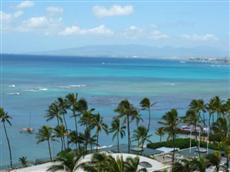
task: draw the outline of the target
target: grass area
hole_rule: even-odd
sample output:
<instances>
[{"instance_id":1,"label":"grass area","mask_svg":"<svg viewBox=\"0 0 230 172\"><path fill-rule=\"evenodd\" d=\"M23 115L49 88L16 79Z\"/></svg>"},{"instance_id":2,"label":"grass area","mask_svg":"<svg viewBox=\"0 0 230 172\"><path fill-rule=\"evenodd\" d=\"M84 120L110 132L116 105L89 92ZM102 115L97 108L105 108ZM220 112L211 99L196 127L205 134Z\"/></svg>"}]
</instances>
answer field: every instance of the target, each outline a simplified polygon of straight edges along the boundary
<instances>
[{"instance_id":1,"label":"grass area","mask_svg":"<svg viewBox=\"0 0 230 172\"><path fill-rule=\"evenodd\" d=\"M175 141L175 147L177 148L184 149L190 147L190 139L188 138L177 138ZM155 149L161 147L173 147L173 142L171 141L165 141L161 142L158 142L147 144L147 147L150 148ZM215 144L209 144L209 148L212 149L217 150L218 148L219 147ZM196 142L193 138L191 143L192 147L197 146L198 142ZM201 147L205 147L207 146L206 143L201 141L200 144Z\"/></svg>"}]
</instances>

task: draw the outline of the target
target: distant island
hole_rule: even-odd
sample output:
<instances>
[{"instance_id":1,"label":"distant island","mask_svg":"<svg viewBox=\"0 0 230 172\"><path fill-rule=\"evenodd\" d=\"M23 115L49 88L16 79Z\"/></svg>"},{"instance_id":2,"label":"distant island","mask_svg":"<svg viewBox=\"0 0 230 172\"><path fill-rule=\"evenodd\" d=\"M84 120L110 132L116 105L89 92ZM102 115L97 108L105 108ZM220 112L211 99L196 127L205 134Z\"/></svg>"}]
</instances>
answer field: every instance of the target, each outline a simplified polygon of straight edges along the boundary
<instances>
[{"instance_id":1,"label":"distant island","mask_svg":"<svg viewBox=\"0 0 230 172\"><path fill-rule=\"evenodd\" d=\"M29 52L25 54L43 55L66 56L70 56L93 57L103 57L126 58L141 58L164 59L185 59L193 61L205 62L210 61L223 61L219 59L224 59L224 64L229 62L229 50L224 50L218 49L211 47L195 47L191 48L179 47L161 47L144 45L132 44L128 44L124 45L95 45L70 48L56 50L41 52Z\"/></svg>"},{"instance_id":2,"label":"distant island","mask_svg":"<svg viewBox=\"0 0 230 172\"><path fill-rule=\"evenodd\" d=\"M188 60L190 62L195 62L204 63L219 64L230 64L230 57L189 57Z\"/></svg>"}]
</instances>

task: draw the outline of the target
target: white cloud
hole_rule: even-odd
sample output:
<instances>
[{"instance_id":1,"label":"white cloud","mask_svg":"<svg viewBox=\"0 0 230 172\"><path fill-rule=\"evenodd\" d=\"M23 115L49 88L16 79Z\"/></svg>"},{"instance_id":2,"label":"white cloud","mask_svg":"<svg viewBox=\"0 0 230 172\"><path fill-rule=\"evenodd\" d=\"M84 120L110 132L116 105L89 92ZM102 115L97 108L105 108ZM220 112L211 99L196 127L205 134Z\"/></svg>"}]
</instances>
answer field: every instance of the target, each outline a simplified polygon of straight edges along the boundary
<instances>
[{"instance_id":1,"label":"white cloud","mask_svg":"<svg viewBox=\"0 0 230 172\"><path fill-rule=\"evenodd\" d=\"M16 8L19 9L24 9L29 8L34 6L34 3L31 1L23 1L17 5Z\"/></svg>"},{"instance_id":2,"label":"white cloud","mask_svg":"<svg viewBox=\"0 0 230 172\"><path fill-rule=\"evenodd\" d=\"M15 19L19 17L23 14L23 11L17 11L13 13L6 13L2 11L0 11L0 20L2 23L2 30L5 31L12 31L16 28L14 26L13 28L13 24L17 21Z\"/></svg>"},{"instance_id":3,"label":"white cloud","mask_svg":"<svg viewBox=\"0 0 230 172\"><path fill-rule=\"evenodd\" d=\"M144 30L143 29L133 25L130 26L122 32L122 35L128 38L132 38L135 39L141 36L143 36L144 32Z\"/></svg>"},{"instance_id":4,"label":"white cloud","mask_svg":"<svg viewBox=\"0 0 230 172\"><path fill-rule=\"evenodd\" d=\"M48 19L44 16L40 16L42 17L31 17L30 19L23 21L23 26L26 28L30 29L37 28L41 28L47 26L49 23Z\"/></svg>"},{"instance_id":5,"label":"white cloud","mask_svg":"<svg viewBox=\"0 0 230 172\"><path fill-rule=\"evenodd\" d=\"M132 14L134 10L133 8L134 7L130 5L122 6L118 5L114 5L112 6L108 8L107 8L103 6L94 6L92 10L93 10L93 12L97 17L101 17L116 16L121 16L128 15Z\"/></svg>"},{"instance_id":6,"label":"white cloud","mask_svg":"<svg viewBox=\"0 0 230 172\"><path fill-rule=\"evenodd\" d=\"M24 12L20 10L21 11L17 11L12 15L16 18L17 18L23 15Z\"/></svg>"},{"instance_id":7,"label":"white cloud","mask_svg":"<svg viewBox=\"0 0 230 172\"><path fill-rule=\"evenodd\" d=\"M47 13L52 16L59 15L61 15L63 12L64 11L63 8L54 6L50 6L46 8Z\"/></svg>"},{"instance_id":8,"label":"white cloud","mask_svg":"<svg viewBox=\"0 0 230 172\"><path fill-rule=\"evenodd\" d=\"M218 39L214 34L210 34L208 33L206 34L185 34L181 35L182 38L193 41L217 41Z\"/></svg>"},{"instance_id":9,"label":"white cloud","mask_svg":"<svg viewBox=\"0 0 230 172\"><path fill-rule=\"evenodd\" d=\"M112 31L108 28L103 25L101 25L96 27L88 29L83 29L78 26L75 26L67 27L62 31L58 33L61 35L65 35L63 36L72 35L85 35L89 34L96 35L112 35L113 33L113 31Z\"/></svg>"},{"instance_id":10,"label":"white cloud","mask_svg":"<svg viewBox=\"0 0 230 172\"><path fill-rule=\"evenodd\" d=\"M169 38L169 36L167 34L163 33L162 32L158 30L153 30L155 31L151 31L149 35L149 38L155 40L160 40Z\"/></svg>"},{"instance_id":11,"label":"white cloud","mask_svg":"<svg viewBox=\"0 0 230 172\"><path fill-rule=\"evenodd\" d=\"M76 26L69 26L71 27L66 27L66 28L58 34L62 35L70 35L78 33L81 31L80 27Z\"/></svg>"},{"instance_id":12,"label":"white cloud","mask_svg":"<svg viewBox=\"0 0 230 172\"><path fill-rule=\"evenodd\" d=\"M122 32L122 35L126 37L127 38L133 39L137 39L141 38L144 39L161 40L169 38L169 36L165 33L162 32L157 29L157 26L154 25L154 28L152 25L149 27L143 27L143 28L136 26L132 25L130 26Z\"/></svg>"},{"instance_id":13,"label":"white cloud","mask_svg":"<svg viewBox=\"0 0 230 172\"><path fill-rule=\"evenodd\" d=\"M137 33L143 32L143 29L140 28L136 26L132 25L128 27L127 31L134 32L139 32Z\"/></svg>"},{"instance_id":14,"label":"white cloud","mask_svg":"<svg viewBox=\"0 0 230 172\"><path fill-rule=\"evenodd\" d=\"M8 13L6 13L2 11L0 11L0 20L1 18L2 22L9 23L12 19L12 15Z\"/></svg>"}]
</instances>

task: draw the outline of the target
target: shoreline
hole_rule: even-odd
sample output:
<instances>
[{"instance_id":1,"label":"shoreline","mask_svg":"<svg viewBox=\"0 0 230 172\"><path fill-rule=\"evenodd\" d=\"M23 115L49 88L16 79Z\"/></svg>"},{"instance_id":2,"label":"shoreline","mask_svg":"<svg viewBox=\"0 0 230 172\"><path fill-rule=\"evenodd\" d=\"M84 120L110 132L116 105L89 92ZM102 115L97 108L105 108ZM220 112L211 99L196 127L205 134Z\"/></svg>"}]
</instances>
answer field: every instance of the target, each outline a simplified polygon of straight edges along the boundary
<instances>
[{"instance_id":1,"label":"shoreline","mask_svg":"<svg viewBox=\"0 0 230 172\"><path fill-rule=\"evenodd\" d=\"M20 56L31 57L31 59L36 58L34 57L47 58L54 58L59 59L63 58L76 59L111 59L130 60L150 60L169 61L177 61L181 63L196 63L207 64L226 65L230 65L230 57L205 57L207 56L201 57L193 57L189 56L181 57L152 57L128 56L96 56L76 55L61 55L55 54L57 55L41 54L8 54L2 53L4 54L0 54L2 56Z\"/></svg>"}]
</instances>

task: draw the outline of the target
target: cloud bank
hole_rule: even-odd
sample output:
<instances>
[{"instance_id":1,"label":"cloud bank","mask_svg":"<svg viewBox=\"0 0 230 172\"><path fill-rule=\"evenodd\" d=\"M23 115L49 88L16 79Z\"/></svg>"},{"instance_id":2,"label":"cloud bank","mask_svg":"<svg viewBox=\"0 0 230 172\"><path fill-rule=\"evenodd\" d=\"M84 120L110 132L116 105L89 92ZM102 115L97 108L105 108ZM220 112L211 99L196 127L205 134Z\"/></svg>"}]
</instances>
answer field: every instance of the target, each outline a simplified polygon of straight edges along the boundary
<instances>
[{"instance_id":1,"label":"cloud bank","mask_svg":"<svg viewBox=\"0 0 230 172\"><path fill-rule=\"evenodd\" d=\"M123 6L118 5L114 5L110 7L105 8L107 7L101 6L94 6L92 9L95 16L100 17L105 17L118 16L122 16L131 15L132 14L134 10L133 6L129 5Z\"/></svg>"}]
</instances>

